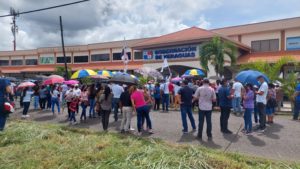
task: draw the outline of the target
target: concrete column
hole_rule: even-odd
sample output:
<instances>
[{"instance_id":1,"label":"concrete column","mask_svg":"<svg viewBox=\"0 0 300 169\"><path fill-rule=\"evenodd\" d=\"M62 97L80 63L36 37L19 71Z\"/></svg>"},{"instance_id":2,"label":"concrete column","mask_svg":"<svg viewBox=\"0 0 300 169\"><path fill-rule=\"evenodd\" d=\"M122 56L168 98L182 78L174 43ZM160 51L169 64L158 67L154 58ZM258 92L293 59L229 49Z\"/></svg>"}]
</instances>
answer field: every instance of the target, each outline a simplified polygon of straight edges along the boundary
<instances>
[{"instance_id":1,"label":"concrete column","mask_svg":"<svg viewBox=\"0 0 300 169\"><path fill-rule=\"evenodd\" d=\"M286 39L285 34L285 30L281 30L281 40L280 51L284 51L285 49L285 37Z\"/></svg>"}]
</instances>

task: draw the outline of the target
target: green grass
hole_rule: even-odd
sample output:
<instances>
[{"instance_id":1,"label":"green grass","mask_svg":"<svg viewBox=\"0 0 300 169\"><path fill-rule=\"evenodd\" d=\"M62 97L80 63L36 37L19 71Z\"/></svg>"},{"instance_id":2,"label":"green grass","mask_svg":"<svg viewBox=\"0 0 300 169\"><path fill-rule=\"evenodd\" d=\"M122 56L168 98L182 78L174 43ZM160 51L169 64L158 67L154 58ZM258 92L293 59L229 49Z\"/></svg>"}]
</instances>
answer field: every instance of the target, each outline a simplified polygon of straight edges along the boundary
<instances>
[{"instance_id":1,"label":"green grass","mask_svg":"<svg viewBox=\"0 0 300 169\"><path fill-rule=\"evenodd\" d=\"M300 164L277 162L256 158L243 156L238 154L230 153L224 153L199 146L179 145L170 144L157 139L145 139L132 136L126 136L118 134L94 132L83 129L72 128L56 125L43 124L32 122L13 121L8 124L6 130L0 134L0 169L27 169L31 168L38 169L52 168L85 169L92 169L96 168L103 169L136 169L134 168L143 169L151 168L156 169L179 168L185 169L192 168L226 168L230 169L247 168L300 168Z\"/></svg>"}]
</instances>

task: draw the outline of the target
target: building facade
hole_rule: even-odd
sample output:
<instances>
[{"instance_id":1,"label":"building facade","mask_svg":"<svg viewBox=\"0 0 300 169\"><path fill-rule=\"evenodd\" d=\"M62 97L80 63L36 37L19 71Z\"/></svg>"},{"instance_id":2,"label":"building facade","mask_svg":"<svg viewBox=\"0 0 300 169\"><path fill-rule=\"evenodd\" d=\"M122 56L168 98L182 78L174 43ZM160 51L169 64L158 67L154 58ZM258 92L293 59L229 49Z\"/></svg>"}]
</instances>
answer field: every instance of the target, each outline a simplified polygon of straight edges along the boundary
<instances>
[{"instance_id":1,"label":"building facade","mask_svg":"<svg viewBox=\"0 0 300 169\"><path fill-rule=\"evenodd\" d=\"M174 74L182 75L185 70L193 68L201 68L199 60L199 54L200 46L215 36L219 36L224 40L230 41L238 47L238 60L237 64L244 64L260 60L263 60L272 63L284 56L290 56L295 58L295 60L300 61L300 17L292 18L244 25L208 30L193 27L180 31L157 37L100 43L74 46L66 46L65 48L68 66L74 71L85 68L99 70L105 69L108 70L123 70L122 53L125 43L127 47L127 52L130 61L128 67L130 71L144 67L149 67L157 69L161 68L163 58L167 58L171 69ZM32 77L43 74L48 75L55 71L55 67L64 65L64 59L61 47L46 47L29 50L7 51L0 51L0 70L8 76L23 77ZM212 66L213 65L209 65L210 69L207 73L208 77L216 75ZM284 70L287 74L292 68L287 66ZM226 66L230 66L230 59L226 58ZM229 75L231 69L226 69Z\"/></svg>"}]
</instances>

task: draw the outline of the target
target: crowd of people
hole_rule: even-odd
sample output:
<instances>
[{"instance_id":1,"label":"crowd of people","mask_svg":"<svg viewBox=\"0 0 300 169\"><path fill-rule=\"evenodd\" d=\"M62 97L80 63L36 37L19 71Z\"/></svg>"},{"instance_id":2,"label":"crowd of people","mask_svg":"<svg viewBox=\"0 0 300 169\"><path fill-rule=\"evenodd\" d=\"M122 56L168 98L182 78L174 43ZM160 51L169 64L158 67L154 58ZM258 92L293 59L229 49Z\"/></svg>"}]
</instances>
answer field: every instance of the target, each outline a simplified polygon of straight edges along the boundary
<instances>
[{"instance_id":1,"label":"crowd of people","mask_svg":"<svg viewBox=\"0 0 300 169\"><path fill-rule=\"evenodd\" d=\"M86 123L89 119L100 117L104 132L108 130L111 111L113 113L114 121L118 121L121 113L122 115L122 120L120 129L122 133L131 132L132 128L131 119L135 114L137 117L137 134L140 135L144 132L153 133L151 117L150 111L159 111L168 112L171 108L174 110L180 110L182 123L182 132L185 133L189 132L187 117L191 123L192 131L197 131L197 128L194 117L193 112L197 108L199 116L198 132L197 137L202 140L204 122L206 121L206 134L208 139L212 139L212 113L213 109L220 110L220 129L223 134L232 134L229 128L229 119L232 110L238 116L243 114L244 120L244 127L242 131L248 136L254 131L263 132L266 128L266 122L270 124L274 123L274 115L276 108L280 109L283 99L283 91L280 87L273 84L267 84L263 77L258 77L259 86L248 84L244 85L237 80L232 83L225 79L216 81L216 83L211 83L209 79L205 78L201 80L185 80L178 82L171 82L168 80L157 83L150 81L145 86L127 85L120 85L115 83L103 84L79 85L78 84L72 85L58 84L45 86L37 84L33 88L27 87L22 89L20 96L20 106L23 107L22 118L29 118L28 112L33 98L33 109L51 110L53 115L60 114L67 110L68 114L67 119L71 125L82 123ZM7 94L12 92L7 87L9 82L3 79L0 84L1 86L1 99ZM299 93L300 87L298 84L295 105L294 119L298 119L300 98ZM0 116L1 131L5 124L4 116ZM254 119L255 127L253 127L252 116ZM5 99L0 101L5 103Z\"/></svg>"}]
</instances>

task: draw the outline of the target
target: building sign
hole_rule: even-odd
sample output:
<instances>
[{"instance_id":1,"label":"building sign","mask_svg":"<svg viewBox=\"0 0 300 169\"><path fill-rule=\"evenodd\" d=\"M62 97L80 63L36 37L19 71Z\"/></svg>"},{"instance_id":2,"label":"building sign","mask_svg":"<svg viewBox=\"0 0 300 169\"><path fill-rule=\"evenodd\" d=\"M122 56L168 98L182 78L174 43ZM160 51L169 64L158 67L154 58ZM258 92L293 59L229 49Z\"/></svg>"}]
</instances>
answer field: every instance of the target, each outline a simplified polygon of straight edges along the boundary
<instances>
[{"instance_id":1,"label":"building sign","mask_svg":"<svg viewBox=\"0 0 300 169\"><path fill-rule=\"evenodd\" d=\"M300 50L300 37L288 37L286 40L286 50Z\"/></svg>"},{"instance_id":2,"label":"building sign","mask_svg":"<svg viewBox=\"0 0 300 169\"><path fill-rule=\"evenodd\" d=\"M193 58L197 56L197 53L198 49L197 45L189 45L185 46L181 46L165 48L150 50L144 50L143 53L143 59L146 60L160 60L165 58L170 59L176 59L189 58Z\"/></svg>"},{"instance_id":3,"label":"building sign","mask_svg":"<svg viewBox=\"0 0 300 169\"><path fill-rule=\"evenodd\" d=\"M54 64L54 57L52 56L47 56L49 57L45 56L44 57L40 57L40 64Z\"/></svg>"}]
</instances>

